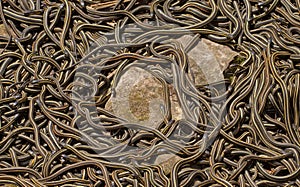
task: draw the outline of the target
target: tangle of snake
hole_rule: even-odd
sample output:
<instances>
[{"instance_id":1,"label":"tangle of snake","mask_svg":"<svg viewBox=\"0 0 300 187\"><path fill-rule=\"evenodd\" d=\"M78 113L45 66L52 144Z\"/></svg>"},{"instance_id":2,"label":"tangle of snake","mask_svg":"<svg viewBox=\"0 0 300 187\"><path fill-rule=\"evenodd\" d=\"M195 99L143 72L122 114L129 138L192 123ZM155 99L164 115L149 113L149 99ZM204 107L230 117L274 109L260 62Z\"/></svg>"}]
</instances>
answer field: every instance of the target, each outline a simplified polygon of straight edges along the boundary
<instances>
[{"instance_id":1,"label":"tangle of snake","mask_svg":"<svg viewBox=\"0 0 300 187\"><path fill-rule=\"evenodd\" d=\"M300 119L299 115L300 105L300 0L126 0L115 1L97 0L0 0L0 17L7 34L0 37L0 184L19 186L170 186L300 186ZM118 93L115 88L123 72L133 66L142 68L152 73L163 86L165 103L164 110L164 118L155 129L139 124L130 123L105 109L105 104ZM165 40L165 35L180 36L191 32L196 38L204 38L226 45L239 52L243 61L233 61L224 72L225 80L221 83L206 85L195 85L191 78L183 78L192 71L184 49L178 43ZM145 164L145 160L154 158L163 152L176 154L180 159L172 167L168 174L161 165ZM170 109L169 84L175 85L185 118L181 120L174 120ZM124 152L130 146L143 147L143 151L134 155ZM136 33L136 37L126 41L127 33ZM227 87L226 91L219 88L222 83ZM107 38L114 40L111 44ZM125 27L131 24L135 27Z\"/></svg>"}]
</instances>

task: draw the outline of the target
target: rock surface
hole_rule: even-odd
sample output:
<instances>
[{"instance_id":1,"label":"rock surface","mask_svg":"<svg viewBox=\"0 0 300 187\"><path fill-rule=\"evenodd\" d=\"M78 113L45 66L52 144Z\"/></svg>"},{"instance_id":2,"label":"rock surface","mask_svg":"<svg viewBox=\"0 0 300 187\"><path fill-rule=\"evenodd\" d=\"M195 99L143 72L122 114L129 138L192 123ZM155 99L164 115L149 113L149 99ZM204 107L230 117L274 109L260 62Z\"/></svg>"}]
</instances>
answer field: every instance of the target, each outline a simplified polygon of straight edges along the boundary
<instances>
[{"instance_id":1,"label":"rock surface","mask_svg":"<svg viewBox=\"0 0 300 187\"><path fill-rule=\"evenodd\" d=\"M231 49L227 46L221 45L217 43L211 41L207 39L202 39L202 42L206 44L208 48L214 55L222 71L223 71L227 68L229 64L239 53L236 52Z\"/></svg>"}]
</instances>

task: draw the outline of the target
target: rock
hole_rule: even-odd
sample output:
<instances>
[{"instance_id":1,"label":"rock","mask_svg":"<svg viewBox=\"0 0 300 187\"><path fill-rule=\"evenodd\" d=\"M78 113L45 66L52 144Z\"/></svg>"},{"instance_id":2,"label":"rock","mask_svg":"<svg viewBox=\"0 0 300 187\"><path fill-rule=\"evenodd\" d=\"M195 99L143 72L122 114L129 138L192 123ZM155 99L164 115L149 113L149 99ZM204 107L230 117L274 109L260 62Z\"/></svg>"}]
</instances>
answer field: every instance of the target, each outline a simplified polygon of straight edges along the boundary
<instances>
[{"instance_id":1,"label":"rock","mask_svg":"<svg viewBox=\"0 0 300 187\"><path fill-rule=\"evenodd\" d=\"M163 88L159 81L158 81L153 77L150 75L142 79L138 81L140 82L135 83L129 93L128 100L129 98L129 105L130 111L136 119L140 122L144 122L148 121L149 125L159 122L155 118L155 116L162 116L162 112L160 111L159 104L163 104ZM153 115L152 116L151 112L157 114ZM140 70L142 74L145 73ZM138 70L134 70L132 71L136 71Z\"/></svg>"},{"instance_id":2,"label":"rock","mask_svg":"<svg viewBox=\"0 0 300 187\"><path fill-rule=\"evenodd\" d=\"M137 68L131 68L122 75L116 88L117 95L114 99L113 97L107 102L106 109L131 122L139 123L153 127L161 120L163 120L163 114L159 106L163 103L163 88L159 81L154 78L151 74L144 70ZM222 68L227 67L229 63L237 54L228 47L212 42L206 39L202 39L201 41L199 40L197 45L187 54L195 79L195 84L207 84L223 80ZM169 86L170 92L171 107L173 119L181 119L182 115L182 111L179 105L175 91L172 85ZM193 37L186 35L178 39L184 48L188 43L188 41Z\"/></svg>"},{"instance_id":3,"label":"rock","mask_svg":"<svg viewBox=\"0 0 300 187\"><path fill-rule=\"evenodd\" d=\"M209 50L213 53L217 60L220 66L222 71L224 71L229 65L229 64L239 53L236 52L231 49L227 46L216 43L211 41L207 39L202 39L202 42L206 44Z\"/></svg>"},{"instance_id":4,"label":"rock","mask_svg":"<svg viewBox=\"0 0 300 187\"><path fill-rule=\"evenodd\" d=\"M9 37L9 34L8 34L4 25L5 24L0 24L0 35L5 37Z\"/></svg>"},{"instance_id":5,"label":"rock","mask_svg":"<svg viewBox=\"0 0 300 187\"><path fill-rule=\"evenodd\" d=\"M125 119L129 122L135 123L139 123L145 125L155 128L158 122L163 119L163 115L160 109L160 104L163 104L163 88L159 81L156 80L151 74L146 71L139 68L131 68L122 75L116 87L116 96L110 98L106 105L106 109L107 109L120 117Z\"/></svg>"},{"instance_id":6,"label":"rock","mask_svg":"<svg viewBox=\"0 0 300 187\"><path fill-rule=\"evenodd\" d=\"M238 53L232 50L228 47L211 41L203 38L196 41L196 45L187 53L188 58L193 75L188 75L191 77L195 76L195 84L199 85L207 84L224 80L223 72ZM192 36L186 35L177 39L182 45L185 48L192 39Z\"/></svg>"},{"instance_id":7,"label":"rock","mask_svg":"<svg viewBox=\"0 0 300 187\"><path fill-rule=\"evenodd\" d=\"M176 155L170 154L161 154L163 155L158 155L156 161L155 159L155 164L158 164L162 166L163 170L165 175L169 175L171 172L174 166L178 161L182 160L182 158Z\"/></svg>"},{"instance_id":8,"label":"rock","mask_svg":"<svg viewBox=\"0 0 300 187\"><path fill-rule=\"evenodd\" d=\"M105 108L120 117L132 122L137 123L151 127L156 128L160 121L163 120L163 113L160 106L164 105L163 94L163 87L159 81L152 75L143 69L137 68L131 68L121 76L116 88L116 97L111 97L107 103ZM202 85L224 80L223 71L237 54L228 47L215 43L205 39L202 39L189 51L187 55L192 72L195 78L195 84ZM170 173L175 163L182 159L174 154L162 154L157 156L157 157L153 164L161 164L166 175ZM176 120L182 119L183 114L175 91L172 85L169 85L171 105L172 118ZM184 48L192 38L191 36L184 36L177 39ZM189 76L192 77L191 73Z\"/></svg>"},{"instance_id":9,"label":"rock","mask_svg":"<svg viewBox=\"0 0 300 187\"><path fill-rule=\"evenodd\" d=\"M161 109L161 105L165 105L163 98L163 87L159 81L152 75L145 70L139 68L135 68L131 68L121 76L116 88L116 97L111 97L107 103L105 107L108 111L112 112L120 117L125 119L129 122L138 123L149 126L155 129L160 121L164 120L163 112ZM174 116L174 119L181 119L182 112L180 107L178 101L174 88L171 86L169 86L170 93L171 107L172 116Z\"/></svg>"}]
</instances>

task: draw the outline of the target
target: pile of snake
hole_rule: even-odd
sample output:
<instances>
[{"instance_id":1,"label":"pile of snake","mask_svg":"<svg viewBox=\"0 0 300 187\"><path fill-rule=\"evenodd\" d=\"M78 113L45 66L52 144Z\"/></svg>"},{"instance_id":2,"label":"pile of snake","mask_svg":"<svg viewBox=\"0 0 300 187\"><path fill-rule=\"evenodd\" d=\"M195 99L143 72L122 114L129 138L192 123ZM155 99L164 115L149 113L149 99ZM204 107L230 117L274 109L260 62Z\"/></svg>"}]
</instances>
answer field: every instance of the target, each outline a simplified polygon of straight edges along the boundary
<instances>
[{"instance_id":1,"label":"pile of snake","mask_svg":"<svg viewBox=\"0 0 300 187\"><path fill-rule=\"evenodd\" d=\"M0 184L6 186L132 186L239 186L243 187L268 186L300 186L300 95L300 0L121 0L117 1L101 0L0 0L1 23L5 29L7 35L0 36ZM140 67L151 73L163 86L165 103L163 107L164 119L154 128L130 122L105 109L108 100L118 94L116 87L120 78L129 67ZM194 35L194 40L204 38L228 46L239 53L242 60L232 62L224 72L224 81L211 84L196 84L189 75L192 70L185 52L193 46L193 42L184 48L172 39L168 40L165 36L179 36L190 33ZM170 108L170 83L177 89L176 94L181 102L184 118L175 121ZM161 164L152 164L148 161L163 153L172 153L180 158L172 166L170 172L166 172ZM129 146L144 148L135 154L125 151ZM226 90L220 88L222 83Z\"/></svg>"}]
</instances>

